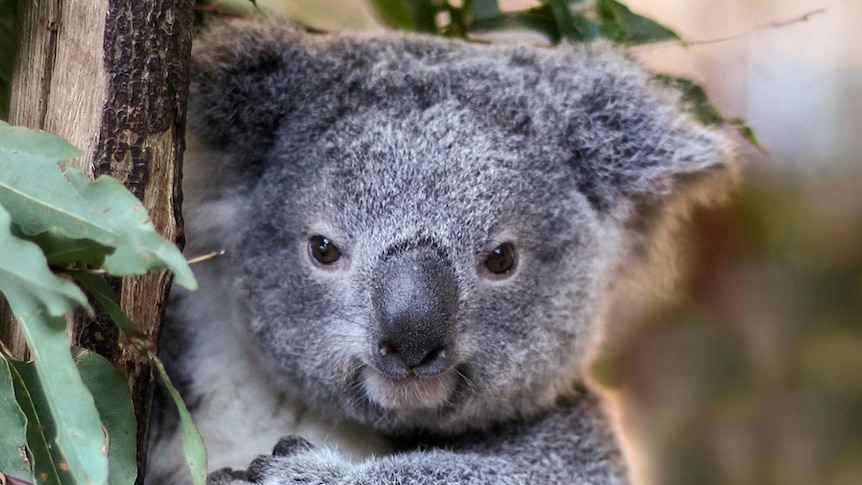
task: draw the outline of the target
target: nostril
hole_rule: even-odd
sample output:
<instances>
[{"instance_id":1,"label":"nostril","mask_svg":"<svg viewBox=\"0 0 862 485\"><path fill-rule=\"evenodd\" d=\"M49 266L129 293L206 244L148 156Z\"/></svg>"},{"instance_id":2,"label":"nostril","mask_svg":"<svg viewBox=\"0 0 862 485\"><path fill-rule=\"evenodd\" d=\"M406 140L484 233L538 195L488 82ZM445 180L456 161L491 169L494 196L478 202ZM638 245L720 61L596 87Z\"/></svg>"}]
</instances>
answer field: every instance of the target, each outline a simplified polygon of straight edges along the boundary
<instances>
[{"instance_id":1,"label":"nostril","mask_svg":"<svg viewBox=\"0 0 862 485\"><path fill-rule=\"evenodd\" d=\"M379 345L379 351L381 355L385 357L394 354L398 354L397 349L391 344L387 342L381 342Z\"/></svg>"},{"instance_id":2,"label":"nostril","mask_svg":"<svg viewBox=\"0 0 862 485\"><path fill-rule=\"evenodd\" d=\"M445 347L441 346L429 352L416 367L426 367L431 365L439 359L445 360Z\"/></svg>"},{"instance_id":3,"label":"nostril","mask_svg":"<svg viewBox=\"0 0 862 485\"><path fill-rule=\"evenodd\" d=\"M448 359L448 354L446 348L442 346L434 349L425 356L418 365L411 368L418 375L429 377L437 375L446 370Z\"/></svg>"},{"instance_id":4,"label":"nostril","mask_svg":"<svg viewBox=\"0 0 862 485\"><path fill-rule=\"evenodd\" d=\"M445 346L439 346L428 352L410 352L406 354L395 345L387 341L383 341L378 344L378 359L379 369L385 374L394 378L402 378L412 373L421 376L430 377L442 373L448 365L448 353Z\"/></svg>"}]
</instances>

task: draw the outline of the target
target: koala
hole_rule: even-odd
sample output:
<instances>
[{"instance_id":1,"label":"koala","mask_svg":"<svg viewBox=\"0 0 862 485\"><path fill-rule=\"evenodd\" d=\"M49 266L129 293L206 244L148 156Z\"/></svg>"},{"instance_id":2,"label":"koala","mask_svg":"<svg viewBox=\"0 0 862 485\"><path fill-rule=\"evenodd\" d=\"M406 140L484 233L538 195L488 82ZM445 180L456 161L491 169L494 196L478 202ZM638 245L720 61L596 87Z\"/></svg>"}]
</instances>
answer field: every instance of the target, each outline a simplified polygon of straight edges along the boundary
<instances>
[{"instance_id":1,"label":"koala","mask_svg":"<svg viewBox=\"0 0 862 485\"><path fill-rule=\"evenodd\" d=\"M196 293L175 292L161 345L166 364L182 390L208 447L212 484L627 484L630 471L601 400L587 384L584 367L600 338L618 286L646 259L665 225L733 169L731 142L723 131L697 124L680 105L679 96L620 50L600 44L551 48L490 45L411 34L313 34L286 21L238 20L212 29L194 48L185 195L188 253L224 250L224 255L194 267L201 286ZM176 419L156 411L151 438L149 483L187 483Z\"/></svg>"}]
</instances>

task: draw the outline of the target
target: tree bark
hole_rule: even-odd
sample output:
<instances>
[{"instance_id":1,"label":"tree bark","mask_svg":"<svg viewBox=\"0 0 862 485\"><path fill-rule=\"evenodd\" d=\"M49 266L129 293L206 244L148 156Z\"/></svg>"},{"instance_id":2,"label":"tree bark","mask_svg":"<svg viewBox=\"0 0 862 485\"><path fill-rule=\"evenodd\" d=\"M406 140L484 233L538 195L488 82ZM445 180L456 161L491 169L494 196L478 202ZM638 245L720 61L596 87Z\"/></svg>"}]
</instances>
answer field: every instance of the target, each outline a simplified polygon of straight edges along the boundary
<instances>
[{"instance_id":1,"label":"tree bark","mask_svg":"<svg viewBox=\"0 0 862 485\"><path fill-rule=\"evenodd\" d=\"M170 240L182 244L180 177L185 121L193 12L193 0L22 0L18 2L18 52L13 78L9 123L43 129L63 137L85 153L70 163L93 177L108 173L123 182L145 205L158 232ZM154 378L146 357L121 342L122 337L105 314L91 318L79 311L71 321L73 343L96 351L108 358L127 378L132 391L138 425L138 459L140 484L145 462L146 432ZM123 310L147 336L156 342L166 305L171 276L164 272L114 280ZM25 347L9 314L0 307L0 338L20 357L26 357Z\"/></svg>"}]
</instances>

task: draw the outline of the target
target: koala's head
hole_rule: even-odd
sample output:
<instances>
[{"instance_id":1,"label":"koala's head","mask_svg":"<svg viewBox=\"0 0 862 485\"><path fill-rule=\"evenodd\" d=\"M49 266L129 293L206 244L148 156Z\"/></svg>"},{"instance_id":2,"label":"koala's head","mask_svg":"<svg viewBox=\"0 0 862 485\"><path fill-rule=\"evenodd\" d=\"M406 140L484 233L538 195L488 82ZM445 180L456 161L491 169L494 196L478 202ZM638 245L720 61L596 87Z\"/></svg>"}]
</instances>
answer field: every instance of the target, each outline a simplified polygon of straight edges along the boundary
<instances>
[{"instance_id":1,"label":"koala's head","mask_svg":"<svg viewBox=\"0 0 862 485\"><path fill-rule=\"evenodd\" d=\"M612 279L624 267L679 184L722 169L728 158L724 138L682 116L672 97L634 64L605 47L550 50L486 46L410 36L328 36L307 34L291 26L270 21L262 23L239 22L216 30L200 43L193 72L193 130L219 152L211 168L231 181L227 193L208 196L233 200L240 209L230 223L229 254L236 301L248 329L277 368L287 388L316 408L351 417L391 433L420 429L450 433L545 409L574 388L603 311Z\"/></svg>"}]
</instances>

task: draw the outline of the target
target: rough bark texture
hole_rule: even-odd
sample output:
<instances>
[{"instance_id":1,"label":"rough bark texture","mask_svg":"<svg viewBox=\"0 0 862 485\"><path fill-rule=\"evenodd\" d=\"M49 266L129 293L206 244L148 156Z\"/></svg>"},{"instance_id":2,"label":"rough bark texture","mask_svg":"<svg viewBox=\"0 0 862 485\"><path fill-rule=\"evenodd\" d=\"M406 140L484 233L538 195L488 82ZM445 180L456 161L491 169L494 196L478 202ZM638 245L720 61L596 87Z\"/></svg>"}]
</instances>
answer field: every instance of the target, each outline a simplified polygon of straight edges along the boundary
<instances>
[{"instance_id":1,"label":"rough bark texture","mask_svg":"<svg viewBox=\"0 0 862 485\"><path fill-rule=\"evenodd\" d=\"M110 174L124 183L147 207L158 232L167 238L182 244L179 186L188 79L187 72L191 46L193 4L191 0L19 0L19 41L10 110L10 123L44 129L65 138L84 152L83 156L70 162L92 176ZM95 350L113 362L127 377L132 388L139 429L139 466L145 461L146 427L154 377L145 357L124 344L114 326L104 314L92 319L80 311L72 318L73 343ZM163 272L137 277L122 278L113 282L124 310L144 333L156 341L167 298L171 276ZM19 356L25 357L23 341L0 304L0 336Z\"/></svg>"}]
</instances>

